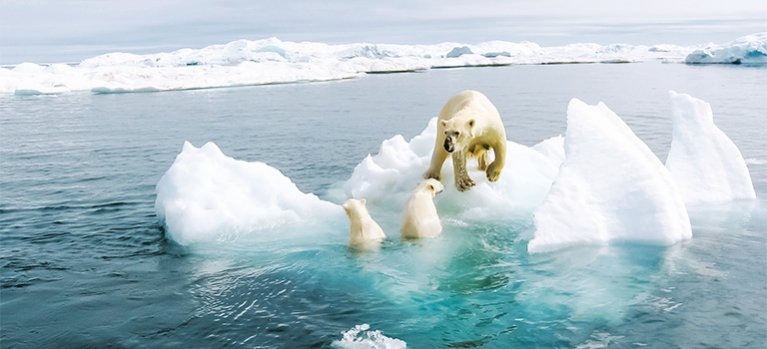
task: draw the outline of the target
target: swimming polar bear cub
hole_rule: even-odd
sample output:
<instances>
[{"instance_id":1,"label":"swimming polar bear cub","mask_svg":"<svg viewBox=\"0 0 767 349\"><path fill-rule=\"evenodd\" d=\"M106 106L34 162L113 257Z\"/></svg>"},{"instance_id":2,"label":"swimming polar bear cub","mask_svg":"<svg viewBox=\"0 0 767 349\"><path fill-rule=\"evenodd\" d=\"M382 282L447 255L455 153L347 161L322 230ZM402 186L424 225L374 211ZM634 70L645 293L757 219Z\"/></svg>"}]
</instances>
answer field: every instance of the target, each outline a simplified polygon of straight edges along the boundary
<instances>
[{"instance_id":1,"label":"swimming polar bear cub","mask_svg":"<svg viewBox=\"0 0 767 349\"><path fill-rule=\"evenodd\" d=\"M497 110L487 97L478 91L466 90L449 99L440 112L437 127L436 141L429 169L424 173L424 178L431 178L439 180L442 166L448 155L452 155L455 177L455 186L460 191L466 191L476 184L469 176L466 167L466 157L477 157L480 170L485 171L489 181L493 182L498 180L504 165L506 154L506 137L504 125ZM495 158L491 164L487 165L486 153L489 148L493 150Z\"/></svg>"},{"instance_id":2,"label":"swimming polar bear cub","mask_svg":"<svg viewBox=\"0 0 767 349\"><path fill-rule=\"evenodd\" d=\"M407 203L405 210L401 233L402 238L436 237L441 233L442 229L441 223L433 199L436 195L444 190L444 186L437 180L433 179L428 179L421 182Z\"/></svg>"},{"instance_id":3,"label":"swimming polar bear cub","mask_svg":"<svg viewBox=\"0 0 767 349\"><path fill-rule=\"evenodd\" d=\"M349 199L342 205L350 221L349 244L349 248L361 250L372 249L378 248L386 236L382 229L371 217L366 207L366 199Z\"/></svg>"}]
</instances>

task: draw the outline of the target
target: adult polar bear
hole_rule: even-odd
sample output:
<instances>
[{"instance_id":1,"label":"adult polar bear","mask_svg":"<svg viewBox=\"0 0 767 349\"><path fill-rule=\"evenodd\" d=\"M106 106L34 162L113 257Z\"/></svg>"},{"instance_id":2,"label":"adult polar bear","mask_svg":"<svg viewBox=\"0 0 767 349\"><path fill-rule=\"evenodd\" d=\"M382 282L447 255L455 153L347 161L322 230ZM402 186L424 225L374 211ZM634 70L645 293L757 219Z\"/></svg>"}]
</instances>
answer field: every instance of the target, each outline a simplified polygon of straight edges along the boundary
<instances>
[{"instance_id":1,"label":"adult polar bear","mask_svg":"<svg viewBox=\"0 0 767 349\"><path fill-rule=\"evenodd\" d=\"M427 179L431 178L439 180L442 166L448 155L452 154L455 177L455 186L460 191L466 191L476 184L469 176L466 167L466 157L478 157L479 169L485 171L489 181L493 182L498 180L504 165L506 154L506 138L505 129L498 111L488 98L478 91L466 90L450 98L441 110L437 126L436 141L429 168L423 176ZM494 160L488 167L486 155L488 149L494 149Z\"/></svg>"}]
</instances>

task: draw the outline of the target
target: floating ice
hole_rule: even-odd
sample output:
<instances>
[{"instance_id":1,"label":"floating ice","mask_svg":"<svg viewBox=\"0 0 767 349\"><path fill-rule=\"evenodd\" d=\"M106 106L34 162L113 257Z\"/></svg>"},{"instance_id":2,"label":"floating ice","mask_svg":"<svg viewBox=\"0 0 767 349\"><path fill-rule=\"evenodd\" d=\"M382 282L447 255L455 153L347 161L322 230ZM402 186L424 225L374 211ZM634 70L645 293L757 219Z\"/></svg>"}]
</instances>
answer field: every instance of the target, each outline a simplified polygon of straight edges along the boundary
<instances>
[{"instance_id":1,"label":"floating ice","mask_svg":"<svg viewBox=\"0 0 767 349\"><path fill-rule=\"evenodd\" d=\"M578 44L556 47L542 47L533 43L517 43L493 41L472 45L453 43L426 45L395 45L362 43L338 45L309 42L291 42L271 38L257 41L240 40L221 45L214 45L199 49L183 49L171 52L143 55L115 52L87 59L74 66L59 64L46 66L27 63L8 68L0 68L0 93L35 94L88 90L98 93L108 93L177 90L283 83L322 81L353 78L361 74L412 71L441 67L457 67L520 64L619 62L631 62L661 59L681 61L693 48L667 45L660 49L656 46Z\"/></svg>"},{"instance_id":2,"label":"floating ice","mask_svg":"<svg viewBox=\"0 0 767 349\"><path fill-rule=\"evenodd\" d=\"M451 218L465 220L479 219L502 220L518 213L529 213L543 201L557 172L557 162L528 147L512 142L507 142L507 152L506 165L499 180L493 184L488 181L484 172L477 170L476 162L469 164L469 174L478 184L467 192L458 192L453 183L454 178L452 163L449 158L443 167L441 180L445 185L445 191L434 200L442 220ZM356 166L351 176L343 185L341 194L337 194L339 200L344 197L366 198L369 205L400 211L419 182L428 166L435 143L436 123L437 118L432 118L424 130L408 142L400 134L382 142L378 154L369 156Z\"/></svg>"},{"instance_id":3,"label":"floating ice","mask_svg":"<svg viewBox=\"0 0 767 349\"><path fill-rule=\"evenodd\" d=\"M342 333L342 339L335 341L333 341L332 346L337 348L346 349L401 349L407 347L407 343L399 339L387 337L377 330L371 331L369 324L362 324Z\"/></svg>"},{"instance_id":4,"label":"floating ice","mask_svg":"<svg viewBox=\"0 0 767 349\"><path fill-rule=\"evenodd\" d=\"M751 178L744 159L736 145L714 124L711 106L706 102L688 95L670 91L673 120L673 136L670 150L666 162L666 166L671 174L684 199L688 203L722 202L737 199L750 199L756 197Z\"/></svg>"},{"instance_id":5,"label":"floating ice","mask_svg":"<svg viewBox=\"0 0 767 349\"><path fill-rule=\"evenodd\" d=\"M343 219L343 212L340 206L321 200L315 195L302 193L291 180L277 170L263 163L239 161L226 156L214 143L208 143L198 149L186 141L182 151L157 184L156 213L165 224L168 237L182 245L188 245L198 242L229 240L241 236L253 237L271 230L282 229L281 234L285 236L287 229L296 234L304 224L316 224L317 220L330 221Z\"/></svg>"},{"instance_id":6,"label":"floating ice","mask_svg":"<svg viewBox=\"0 0 767 349\"><path fill-rule=\"evenodd\" d=\"M603 244L613 240L663 244L671 244L691 237L691 229L688 215L682 199L668 171L653 153L629 128L622 120L605 105L590 106L574 98L569 104L567 115L567 129L564 141L565 159L545 201L534 213L535 230L534 237L528 244L528 251L533 252L546 251L573 244Z\"/></svg>"},{"instance_id":7,"label":"floating ice","mask_svg":"<svg viewBox=\"0 0 767 349\"><path fill-rule=\"evenodd\" d=\"M762 32L744 36L726 44L722 45L714 45L712 44L705 48L694 51L685 57L685 62L689 64L767 64L767 32Z\"/></svg>"}]
</instances>

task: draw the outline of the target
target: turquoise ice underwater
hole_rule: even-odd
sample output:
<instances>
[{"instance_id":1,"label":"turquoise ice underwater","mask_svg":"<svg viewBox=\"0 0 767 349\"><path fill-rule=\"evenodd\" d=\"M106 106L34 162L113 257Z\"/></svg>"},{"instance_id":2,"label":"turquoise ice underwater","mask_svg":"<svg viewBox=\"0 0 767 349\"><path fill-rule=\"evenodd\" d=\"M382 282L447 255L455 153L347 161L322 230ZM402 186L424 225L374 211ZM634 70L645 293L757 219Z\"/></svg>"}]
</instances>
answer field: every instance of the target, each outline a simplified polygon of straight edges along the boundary
<instances>
[{"instance_id":1,"label":"turquoise ice underwater","mask_svg":"<svg viewBox=\"0 0 767 349\"><path fill-rule=\"evenodd\" d=\"M646 63L629 65L519 66L378 76L334 83L126 95L69 95L3 98L3 192L25 200L3 208L3 286L3 341L20 345L77 346L223 346L306 346L351 345L353 334L391 345L485 347L713 346L760 347L765 339L765 235L767 220L762 200L765 190L764 68L702 67ZM397 237L400 213L394 190L380 193L382 203L370 210L391 237L379 253L355 254L345 249L347 226L343 213L328 205L331 219L310 220L308 226L265 226L242 231L222 229L222 234L182 247L166 242L154 215L155 185L187 139L197 146L213 140L233 159L264 162L279 169L305 193L319 193L319 200L337 201L339 187L368 153L378 154L381 142L399 133L404 137L388 142L394 163L406 141L418 135L449 96L465 87L484 91L501 111L510 140L528 146L565 132L568 100L575 95L591 105L603 100L663 162L670 147L672 128L669 89L685 92L712 103L715 123L738 145L748 164L758 199L689 207L693 238L667 247L632 243L571 247L548 253L529 254L526 245L531 236L532 208L519 207L508 213L488 211L482 219L467 221L463 211L478 204L448 191L437 198L446 230L438 239L403 244ZM229 223L240 219L241 188L258 183L228 181L247 171L225 163L206 166L202 159L189 163L214 177L231 168L210 191L216 208L231 204ZM277 212L280 222L292 222L302 212L322 218L324 204ZM279 208L284 190L276 190L272 208ZM42 127L55 118L63 123L58 129ZM514 163L509 163L504 176L515 174ZM189 228L205 230L201 223Z\"/></svg>"}]
</instances>

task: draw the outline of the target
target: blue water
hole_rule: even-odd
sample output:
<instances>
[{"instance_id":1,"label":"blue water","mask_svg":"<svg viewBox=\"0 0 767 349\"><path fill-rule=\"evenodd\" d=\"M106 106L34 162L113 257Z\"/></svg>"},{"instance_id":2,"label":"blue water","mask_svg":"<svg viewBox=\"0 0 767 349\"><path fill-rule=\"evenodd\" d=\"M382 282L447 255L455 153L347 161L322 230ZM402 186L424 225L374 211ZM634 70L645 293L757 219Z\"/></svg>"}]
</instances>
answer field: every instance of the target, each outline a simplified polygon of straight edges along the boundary
<instances>
[{"instance_id":1,"label":"blue water","mask_svg":"<svg viewBox=\"0 0 767 349\"><path fill-rule=\"evenodd\" d=\"M424 73L367 76L351 81L176 92L111 95L77 93L54 96L0 96L0 345L4 348L49 347L327 347L353 326L366 323L386 336L406 341L410 347L541 347L764 348L767 340L767 202L767 85L765 68L646 63L614 65L519 66L428 71ZM340 241L257 244L188 250L168 241L154 211L155 185L187 140L197 145L214 140L226 154L240 160L263 161L281 170L304 191L323 194L336 183L347 179L356 164L392 135L416 136L449 96L468 87L486 93L502 113L509 139L528 145L564 132L566 101L575 96L589 103L606 102L663 161L671 138L669 89L691 94L713 104L716 124L736 142L748 162L759 200L690 208L694 239L669 247L630 245L572 248L552 253L531 255L525 252L531 217L506 224L463 227L447 225L442 238L417 244L389 240L380 253L354 254Z\"/></svg>"}]
</instances>

